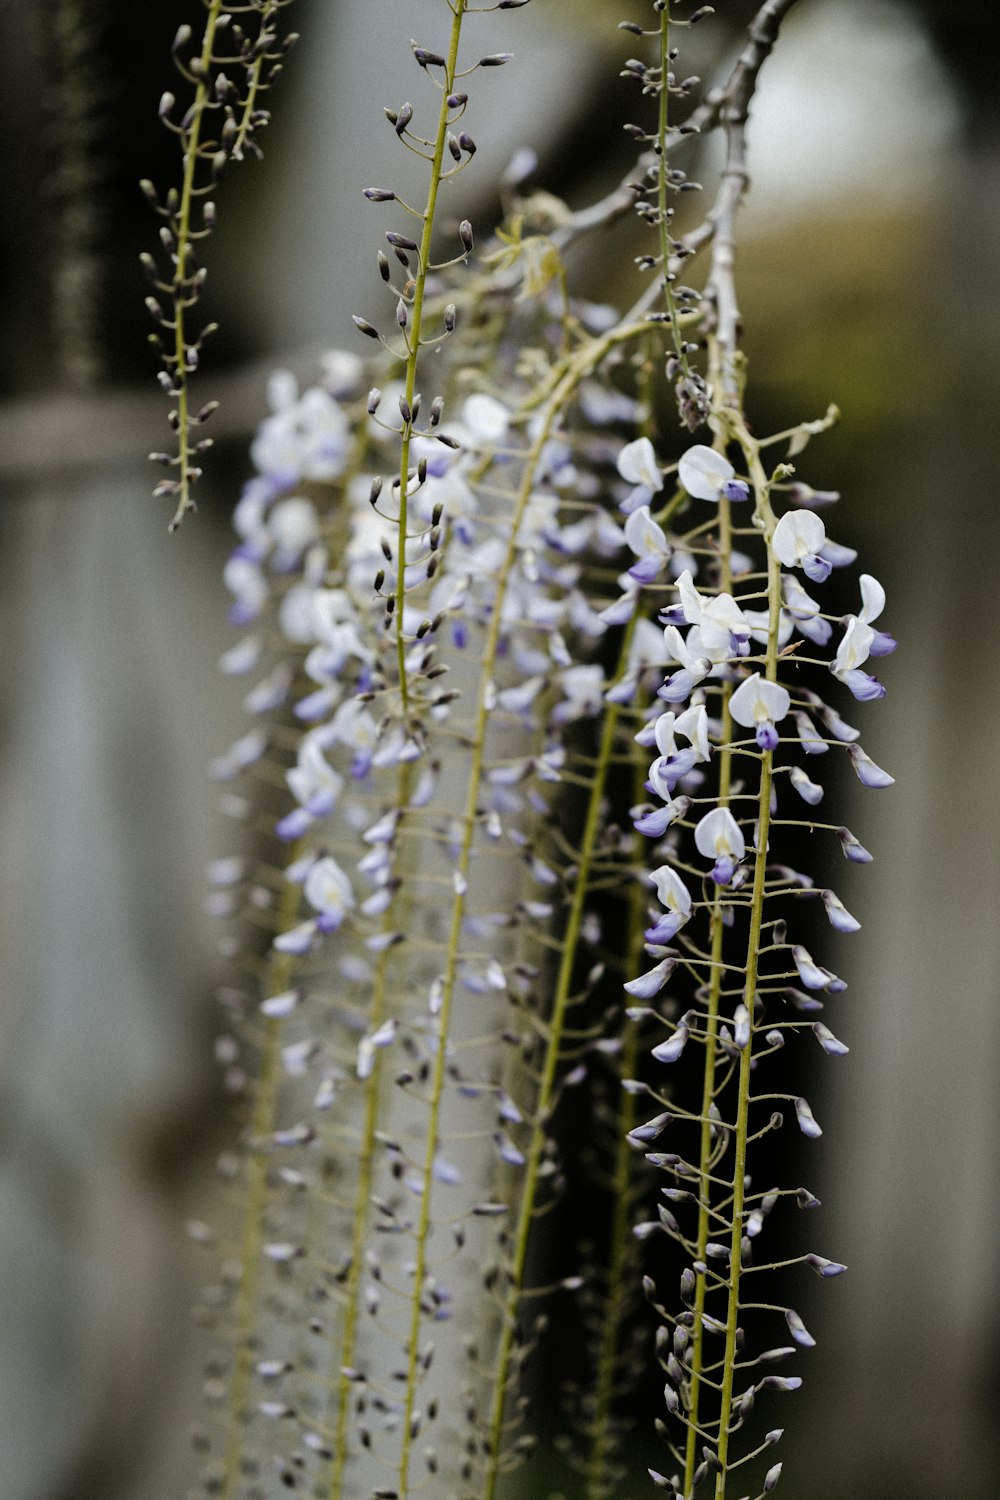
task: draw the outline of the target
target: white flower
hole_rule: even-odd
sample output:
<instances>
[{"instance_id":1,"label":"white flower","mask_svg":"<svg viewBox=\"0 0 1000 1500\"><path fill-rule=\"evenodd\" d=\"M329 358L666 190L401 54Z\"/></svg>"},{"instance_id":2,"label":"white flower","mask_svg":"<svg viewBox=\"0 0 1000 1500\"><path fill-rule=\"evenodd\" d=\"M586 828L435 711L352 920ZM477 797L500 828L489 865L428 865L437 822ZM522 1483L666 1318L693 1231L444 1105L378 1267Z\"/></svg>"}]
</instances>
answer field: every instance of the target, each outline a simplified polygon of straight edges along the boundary
<instances>
[{"instance_id":1,"label":"white flower","mask_svg":"<svg viewBox=\"0 0 1000 1500\"><path fill-rule=\"evenodd\" d=\"M281 560L289 565L293 563L319 535L319 522L315 507L310 499L294 496L279 502L271 510L267 518L267 527Z\"/></svg>"},{"instance_id":2,"label":"white flower","mask_svg":"<svg viewBox=\"0 0 1000 1500\"><path fill-rule=\"evenodd\" d=\"M372 1033L363 1037L359 1043L356 1064L356 1073L358 1078L363 1080L370 1076L374 1067L376 1049L387 1047L395 1040L396 1024L394 1018L385 1022Z\"/></svg>"},{"instance_id":3,"label":"white flower","mask_svg":"<svg viewBox=\"0 0 1000 1500\"><path fill-rule=\"evenodd\" d=\"M757 743L762 749L773 750L779 741L775 725L785 717L790 707L790 694L783 686L763 678L759 673L755 673L737 686L730 700L730 713L738 724L755 730Z\"/></svg>"},{"instance_id":4,"label":"white flower","mask_svg":"<svg viewBox=\"0 0 1000 1500\"><path fill-rule=\"evenodd\" d=\"M559 684L566 697L555 709L552 716L555 723L566 723L584 717L592 717L601 711L603 704L604 676L603 669L598 665L576 665L560 674Z\"/></svg>"},{"instance_id":5,"label":"white flower","mask_svg":"<svg viewBox=\"0 0 1000 1500\"><path fill-rule=\"evenodd\" d=\"M650 872L649 878L655 887L660 905L666 909L685 917L689 916L692 908L692 899L689 891L681 878L670 866L664 865Z\"/></svg>"},{"instance_id":6,"label":"white flower","mask_svg":"<svg viewBox=\"0 0 1000 1500\"><path fill-rule=\"evenodd\" d=\"M884 588L872 575L862 574L859 581L861 590L862 606L859 617L863 623L868 624L877 619L884 609L886 600Z\"/></svg>"},{"instance_id":7,"label":"white flower","mask_svg":"<svg viewBox=\"0 0 1000 1500\"><path fill-rule=\"evenodd\" d=\"M678 463L678 476L683 487L691 497L709 501L717 501L724 496L731 500L746 500L749 495L748 485L736 479L735 470L724 455L704 445L696 445L685 452Z\"/></svg>"},{"instance_id":8,"label":"white flower","mask_svg":"<svg viewBox=\"0 0 1000 1500\"><path fill-rule=\"evenodd\" d=\"M617 457L617 468L619 473L628 483L640 486L655 493L663 489L663 479L651 441L646 437L641 437L625 445Z\"/></svg>"},{"instance_id":9,"label":"white flower","mask_svg":"<svg viewBox=\"0 0 1000 1500\"><path fill-rule=\"evenodd\" d=\"M301 744L298 754L297 765L286 772L286 780L297 801L315 817L325 816L333 807L343 787L343 778L327 764L318 744L308 737Z\"/></svg>"},{"instance_id":10,"label":"white flower","mask_svg":"<svg viewBox=\"0 0 1000 1500\"><path fill-rule=\"evenodd\" d=\"M235 552L225 564L223 579L225 586L235 597L240 624L256 618L268 598L268 584L257 564Z\"/></svg>"},{"instance_id":11,"label":"white flower","mask_svg":"<svg viewBox=\"0 0 1000 1500\"><path fill-rule=\"evenodd\" d=\"M378 742L378 725L371 713L354 699L349 699L340 705L324 734L327 743L338 742L357 751L372 751Z\"/></svg>"},{"instance_id":12,"label":"white flower","mask_svg":"<svg viewBox=\"0 0 1000 1500\"><path fill-rule=\"evenodd\" d=\"M708 761L710 754L707 711L703 704L688 709L678 715L671 711L659 715L652 727L652 738L661 756L669 757L678 753L674 737L679 733L689 740L695 760ZM635 737L639 743L648 744L648 727Z\"/></svg>"},{"instance_id":13,"label":"white flower","mask_svg":"<svg viewBox=\"0 0 1000 1500\"><path fill-rule=\"evenodd\" d=\"M324 386L338 399L343 399L355 393L360 383L364 368L363 362L358 355L341 350L333 350L321 356Z\"/></svg>"},{"instance_id":14,"label":"white flower","mask_svg":"<svg viewBox=\"0 0 1000 1500\"><path fill-rule=\"evenodd\" d=\"M706 858L714 860L712 878L716 884L725 885L731 878L736 866L746 852L745 841L741 829L727 808L718 807L713 809L700 820L695 829L695 843L699 852Z\"/></svg>"},{"instance_id":15,"label":"white flower","mask_svg":"<svg viewBox=\"0 0 1000 1500\"><path fill-rule=\"evenodd\" d=\"M818 555L826 542L825 524L815 512L801 509L787 511L778 521L773 534L771 545L780 562L787 567L801 567L814 582L824 582L831 570L830 564Z\"/></svg>"},{"instance_id":16,"label":"white flower","mask_svg":"<svg viewBox=\"0 0 1000 1500\"><path fill-rule=\"evenodd\" d=\"M332 856L324 856L311 867L304 884L304 893L310 904L319 914L317 925L322 931L331 931L340 926L347 913L355 904L353 889L349 878Z\"/></svg>"},{"instance_id":17,"label":"white flower","mask_svg":"<svg viewBox=\"0 0 1000 1500\"><path fill-rule=\"evenodd\" d=\"M652 518L649 507L644 505L630 513L625 523L624 534L626 543L639 560L629 570L630 576L641 582L649 582L657 576L671 556L671 550L661 526Z\"/></svg>"},{"instance_id":18,"label":"white flower","mask_svg":"<svg viewBox=\"0 0 1000 1500\"><path fill-rule=\"evenodd\" d=\"M476 393L467 398L462 409L462 424L478 444L491 445L499 443L505 435L509 424L510 414L500 401L484 393Z\"/></svg>"},{"instance_id":19,"label":"white flower","mask_svg":"<svg viewBox=\"0 0 1000 1500\"><path fill-rule=\"evenodd\" d=\"M261 423L251 448L251 456L258 470L285 485L301 479L327 480L338 476L346 466L349 430L344 412L332 396L317 386L308 390L298 399L294 398L294 381L282 374L272 381L271 394L278 404L272 415Z\"/></svg>"},{"instance_id":20,"label":"white flower","mask_svg":"<svg viewBox=\"0 0 1000 1500\"><path fill-rule=\"evenodd\" d=\"M848 673L855 670L868 659L875 632L861 617L848 616L845 631L830 669L838 679L844 681Z\"/></svg>"},{"instance_id":21,"label":"white flower","mask_svg":"<svg viewBox=\"0 0 1000 1500\"><path fill-rule=\"evenodd\" d=\"M700 657L704 656L717 663L740 654L739 647L750 639L751 627L732 595L724 592L712 597L700 595L694 585L690 571L685 570L678 580L678 591L685 618L695 629L690 632L687 639L688 654Z\"/></svg>"}]
</instances>

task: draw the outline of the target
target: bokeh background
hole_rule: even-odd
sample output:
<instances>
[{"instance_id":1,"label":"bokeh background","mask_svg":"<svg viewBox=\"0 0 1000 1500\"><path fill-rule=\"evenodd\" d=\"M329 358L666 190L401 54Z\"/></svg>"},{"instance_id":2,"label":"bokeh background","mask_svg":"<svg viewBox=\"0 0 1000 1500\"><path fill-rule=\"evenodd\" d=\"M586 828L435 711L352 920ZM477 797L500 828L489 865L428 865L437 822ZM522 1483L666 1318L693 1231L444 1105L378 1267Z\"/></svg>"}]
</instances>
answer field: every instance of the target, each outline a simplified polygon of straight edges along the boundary
<instances>
[{"instance_id":1,"label":"bokeh background","mask_svg":"<svg viewBox=\"0 0 1000 1500\"><path fill-rule=\"evenodd\" d=\"M310 379L325 348L353 345L350 315L374 304L378 213L359 196L366 182L397 182L404 165L379 110L417 88L407 40L436 44L444 7L432 0L296 0L293 23L303 37L277 93L265 157L226 181L205 308L223 324L199 389L225 401L199 514L172 539L143 454L166 441L135 260L156 234L135 183L176 180L171 141L155 121L177 23L198 18L193 0L4 0L0 71L0 626L0 1445L3 1500L168 1500L185 1492L199 1350L186 1315L205 1267L180 1232L188 1214L210 1215L210 1164L227 1131L211 1063L216 936L201 913L203 864L232 845L203 768L241 727L240 694L214 670L228 637L220 572L250 432L263 411L266 370L279 363ZM1000 1060L1000 798L998 792L1000 277L1000 135L996 12L991 0L801 0L763 76L750 127L752 194L742 221L739 273L757 429L784 426L840 404L844 423L809 452L805 478L844 493L834 531L887 586L901 651L885 666L890 696L867 716L866 748L899 779L891 793L853 795L842 816L877 853L877 864L838 886L865 926L837 963L852 983L836 1028L852 1045L849 1060L818 1070L807 1091L826 1132L809 1150L808 1181L824 1200L820 1247L850 1265L849 1277L807 1288L801 1312L819 1339L802 1392L787 1407L787 1483L799 1500L982 1500L998 1494L998 1064ZM629 165L620 125L641 107L617 73L632 44L615 22L645 18L645 0L538 0L523 11L482 21L483 51L510 46L515 64L477 80L473 104L479 156L461 182L464 210L484 229L497 216L497 176L518 146L537 149L540 185L579 207L611 188ZM595 299L616 290L642 241L629 221L573 253L578 286ZM734 0L691 35L684 71L721 76L754 5Z\"/></svg>"}]
</instances>

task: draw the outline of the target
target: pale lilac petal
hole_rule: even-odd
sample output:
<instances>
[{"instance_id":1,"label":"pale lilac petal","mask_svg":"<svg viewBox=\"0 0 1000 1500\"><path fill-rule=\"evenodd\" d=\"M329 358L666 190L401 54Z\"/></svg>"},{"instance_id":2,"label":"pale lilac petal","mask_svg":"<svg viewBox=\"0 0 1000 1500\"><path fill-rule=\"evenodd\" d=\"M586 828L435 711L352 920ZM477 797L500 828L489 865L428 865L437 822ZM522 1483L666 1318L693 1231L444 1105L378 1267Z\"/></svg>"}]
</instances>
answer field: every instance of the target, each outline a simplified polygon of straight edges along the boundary
<instances>
[{"instance_id":1,"label":"pale lilac petal","mask_svg":"<svg viewBox=\"0 0 1000 1500\"><path fill-rule=\"evenodd\" d=\"M832 890L824 890L821 896L831 925L841 932L850 933L860 930L861 925L845 907L840 900Z\"/></svg>"},{"instance_id":2,"label":"pale lilac petal","mask_svg":"<svg viewBox=\"0 0 1000 1500\"><path fill-rule=\"evenodd\" d=\"M814 582L823 583L828 579L832 570L832 565L819 555L810 554L803 558L801 566L807 577Z\"/></svg>"},{"instance_id":3,"label":"pale lilac petal","mask_svg":"<svg viewBox=\"0 0 1000 1500\"><path fill-rule=\"evenodd\" d=\"M270 1019L283 1019L290 1016L299 1003L302 997L301 991L295 990L289 990L277 995L269 997L262 1002L260 1008L262 1013Z\"/></svg>"},{"instance_id":4,"label":"pale lilac petal","mask_svg":"<svg viewBox=\"0 0 1000 1500\"><path fill-rule=\"evenodd\" d=\"M481 444L495 444L500 442L506 434L511 414L502 403L485 393L477 393L469 396L463 405L461 415L463 424L469 431L474 439Z\"/></svg>"},{"instance_id":5,"label":"pale lilac petal","mask_svg":"<svg viewBox=\"0 0 1000 1500\"><path fill-rule=\"evenodd\" d=\"M644 939L647 944L659 947L670 942L676 935L687 919L685 915L677 912L669 912L657 919L655 923L644 931Z\"/></svg>"},{"instance_id":6,"label":"pale lilac petal","mask_svg":"<svg viewBox=\"0 0 1000 1500\"><path fill-rule=\"evenodd\" d=\"M829 982L830 975L813 961L812 957L802 945L792 945L792 957L802 982L810 990L821 990L826 989Z\"/></svg>"},{"instance_id":7,"label":"pale lilac petal","mask_svg":"<svg viewBox=\"0 0 1000 1500\"><path fill-rule=\"evenodd\" d=\"M853 862L865 864L872 862L873 856L846 827L841 827L836 830L845 856Z\"/></svg>"},{"instance_id":8,"label":"pale lilac petal","mask_svg":"<svg viewBox=\"0 0 1000 1500\"><path fill-rule=\"evenodd\" d=\"M648 837L657 838L661 837L672 821L672 809L669 806L645 812L633 822L634 829Z\"/></svg>"},{"instance_id":9,"label":"pale lilac petal","mask_svg":"<svg viewBox=\"0 0 1000 1500\"><path fill-rule=\"evenodd\" d=\"M829 1055L836 1056L848 1055L849 1047L838 1039L822 1022L815 1022L812 1027L814 1034L825 1052Z\"/></svg>"},{"instance_id":10,"label":"pale lilac petal","mask_svg":"<svg viewBox=\"0 0 1000 1500\"><path fill-rule=\"evenodd\" d=\"M836 568L849 566L857 560L857 550L834 542L828 538L819 550L822 558Z\"/></svg>"},{"instance_id":11,"label":"pale lilac petal","mask_svg":"<svg viewBox=\"0 0 1000 1500\"><path fill-rule=\"evenodd\" d=\"M646 973L624 984L625 991L637 999L647 1000L651 998L663 988L676 965L676 958L668 956Z\"/></svg>"},{"instance_id":12,"label":"pale lilac petal","mask_svg":"<svg viewBox=\"0 0 1000 1500\"><path fill-rule=\"evenodd\" d=\"M829 1278L842 1274L848 1268L844 1264L835 1262L811 1252L804 1257L806 1263L810 1265L820 1277Z\"/></svg>"},{"instance_id":13,"label":"pale lilac petal","mask_svg":"<svg viewBox=\"0 0 1000 1500\"><path fill-rule=\"evenodd\" d=\"M802 1347L815 1347L816 1341L807 1330L801 1317L792 1309L787 1309L785 1315L786 1322L793 1340Z\"/></svg>"},{"instance_id":14,"label":"pale lilac petal","mask_svg":"<svg viewBox=\"0 0 1000 1500\"><path fill-rule=\"evenodd\" d=\"M829 747L821 737L819 731L805 712L801 711L796 711L793 716L795 721L798 735L804 752L811 755L815 755L828 752Z\"/></svg>"},{"instance_id":15,"label":"pale lilac petal","mask_svg":"<svg viewBox=\"0 0 1000 1500\"><path fill-rule=\"evenodd\" d=\"M812 781L801 767L791 767L789 771L789 778L792 785L800 797L810 805L817 805L823 799L824 791L822 786Z\"/></svg>"},{"instance_id":16,"label":"pale lilac petal","mask_svg":"<svg viewBox=\"0 0 1000 1500\"><path fill-rule=\"evenodd\" d=\"M279 952L297 955L301 955L309 950L317 929L315 921L310 920L297 925L289 930L276 936L273 941L273 947Z\"/></svg>"},{"instance_id":17,"label":"pale lilac petal","mask_svg":"<svg viewBox=\"0 0 1000 1500\"><path fill-rule=\"evenodd\" d=\"M687 1042L689 1035L688 1029L681 1025L668 1040L660 1044L652 1050L652 1056L659 1062L667 1064L677 1061L681 1055Z\"/></svg>"},{"instance_id":18,"label":"pale lilac petal","mask_svg":"<svg viewBox=\"0 0 1000 1500\"><path fill-rule=\"evenodd\" d=\"M881 768L856 744L851 744L849 748L849 754L855 771L859 779L864 786L872 788L884 788L894 784L895 778Z\"/></svg>"},{"instance_id":19,"label":"pale lilac petal","mask_svg":"<svg viewBox=\"0 0 1000 1500\"><path fill-rule=\"evenodd\" d=\"M873 676L858 669L853 669L844 673L842 679L853 695L860 702L876 701L884 697L886 691L884 686Z\"/></svg>"}]
</instances>

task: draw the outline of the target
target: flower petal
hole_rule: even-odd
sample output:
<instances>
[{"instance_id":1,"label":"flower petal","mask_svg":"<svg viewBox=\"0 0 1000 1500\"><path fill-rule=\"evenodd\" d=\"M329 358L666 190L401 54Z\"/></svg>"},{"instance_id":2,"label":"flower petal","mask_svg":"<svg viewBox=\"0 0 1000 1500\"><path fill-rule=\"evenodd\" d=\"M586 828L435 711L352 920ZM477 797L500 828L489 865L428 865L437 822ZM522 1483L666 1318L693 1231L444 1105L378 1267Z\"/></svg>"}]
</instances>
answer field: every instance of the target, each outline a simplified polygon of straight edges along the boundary
<instances>
[{"instance_id":1,"label":"flower petal","mask_svg":"<svg viewBox=\"0 0 1000 1500\"><path fill-rule=\"evenodd\" d=\"M678 476L683 487L691 497L709 501L718 501L724 485L735 479L735 471L724 455L704 445L695 445L683 454L678 465Z\"/></svg>"}]
</instances>

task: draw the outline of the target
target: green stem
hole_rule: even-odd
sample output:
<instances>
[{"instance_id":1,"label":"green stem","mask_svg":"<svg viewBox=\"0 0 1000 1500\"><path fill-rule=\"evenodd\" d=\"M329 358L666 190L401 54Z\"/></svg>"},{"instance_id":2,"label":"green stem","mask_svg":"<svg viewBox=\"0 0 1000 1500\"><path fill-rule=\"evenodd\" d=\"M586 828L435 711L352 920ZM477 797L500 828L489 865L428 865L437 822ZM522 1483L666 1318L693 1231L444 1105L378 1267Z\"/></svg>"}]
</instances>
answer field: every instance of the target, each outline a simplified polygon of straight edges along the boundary
<instances>
[{"instance_id":1,"label":"green stem","mask_svg":"<svg viewBox=\"0 0 1000 1500\"><path fill-rule=\"evenodd\" d=\"M482 655L480 687L470 745L469 781L463 819L464 830L457 863L458 887L453 901L438 1022L435 1061L430 1085L429 1118L413 1276L413 1298L408 1345L399 1470L399 1491L406 1495L412 1444L411 1424L417 1388L419 1327L421 1314L421 1290L426 1270L434 1163L437 1147L446 1063L446 1041L449 1033L460 952L460 939L466 904L464 894L470 869L486 747L486 736L491 714L489 693L503 625L503 602L517 555L518 533L533 491L538 464L557 420L579 386L611 349L648 331L645 323L628 323L594 338L568 361L565 374L553 392L526 458L512 513L508 543L498 576L487 638Z\"/></svg>"},{"instance_id":2,"label":"green stem","mask_svg":"<svg viewBox=\"0 0 1000 1500\"><path fill-rule=\"evenodd\" d=\"M341 1338L336 1391L336 1412L329 1500L341 1500L348 1456L348 1427L353 1381L343 1372L355 1366L360 1306L359 1296L364 1265L364 1250L375 1163L375 1150L384 1053L376 1047L371 1072L365 1081L363 1122L353 1209L350 1260L344 1291L345 1319ZM388 975L392 949L387 947L378 955L367 1025L374 1032L386 1018L388 1011ZM409 761L400 767L396 807L407 808L412 790L413 765ZM383 917L382 932L391 931L399 915L393 902Z\"/></svg>"},{"instance_id":3,"label":"green stem","mask_svg":"<svg viewBox=\"0 0 1000 1500\"><path fill-rule=\"evenodd\" d=\"M186 513L196 508L191 495L191 453L189 445L189 397L188 393L185 284L190 250L190 221L200 144L202 122L209 98L211 83L211 66L216 32L222 8L222 0L211 0L206 23L199 63L199 79L191 108L192 120L185 138L183 178L175 224L176 243L175 266L172 288L174 326L174 381L177 404L178 458L178 502L169 529L176 530Z\"/></svg>"},{"instance_id":4,"label":"green stem","mask_svg":"<svg viewBox=\"0 0 1000 1500\"><path fill-rule=\"evenodd\" d=\"M263 67L266 60L264 52L260 51L247 71L247 91L243 104L237 133L230 153L233 159L238 161L242 159L247 140L252 132L251 122L258 94L262 88L261 81ZM261 14L258 31L258 38L263 36L268 26L275 16L278 8L274 0L270 0Z\"/></svg>"},{"instance_id":5,"label":"green stem","mask_svg":"<svg viewBox=\"0 0 1000 1500\"><path fill-rule=\"evenodd\" d=\"M699 1160L699 1201L696 1260L704 1264L710 1233L711 1190L708 1177L712 1145L712 1130L709 1112L716 1093L716 1072L720 998L725 969L722 962L725 927L721 891L717 890L711 917L711 979L707 1007ZM704 1314L707 1286L705 1273L699 1273L696 1280L688 1410L691 1423L687 1432L683 1496L690 1497L693 1491L693 1478L697 1463L697 1438L704 1352ZM732 724L728 706L733 686L726 681L722 689L718 806L728 807L730 798L732 759L731 750ZM723 497L719 503L720 549L720 587L728 593L732 586L731 563L732 536L730 502Z\"/></svg>"},{"instance_id":6,"label":"green stem","mask_svg":"<svg viewBox=\"0 0 1000 1500\"><path fill-rule=\"evenodd\" d=\"M406 401L412 409L423 323L424 304L438 194L442 178L442 162L448 133L450 110L447 99L453 94L461 32L467 0L457 0L454 11L426 202L422 218L422 229L414 287L408 339L408 353L404 383ZM405 666L406 644L403 628L405 595L406 547L408 508L409 463L413 421L403 419L399 480L399 510L397 540L398 548L395 602L395 642L402 708L405 716L409 711L409 691Z\"/></svg>"},{"instance_id":7,"label":"green stem","mask_svg":"<svg viewBox=\"0 0 1000 1500\"><path fill-rule=\"evenodd\" d=\"M507 550L499 573L487 639L482 658L481 681L472 736L468 789L463 820L464 830L457 863L458 883L452 909L439 1015L434 1068L430 1084L429 1117L413 1277L413 1295L407 1353L406 1383L401 1422L401 1446L398 1477L400 1494L407 1495L412 1441L412 1420L417 1386L422 1289L426 1272L428 1235L430 1230L433 1175L443 1098L447 1046L460 952L460 939L466 904L464 895L470 870L490 714L487 686L491 682L500 639L503 599L516 558L519 527L531 495L537 464L563 402L554 400L529 453L516 500Z\"/></svg>"},{"instance_id":8,"label":"green stem","mask_svg":"<svg viewBox=\"0 0 1000 1500\"><path fill-rule=\"evenodd\" d=\"M755 1001L764 905L772 781L772 751L761 752L757 839L745 973L744 1003L750 1015L750 1038L740 1057L732 1184L732 1221L725 1346L717 1454L720 1466L716 1476L715 1500L725 1500L736 1359L740 1285L751 1068L755 1030ZM770 682L777 679L778 640L781 600L781 568L769 544L774 522L768 494L768 481L760 460L758 445L750 435L740 414L730 413L729 427L744 452L756 494L755 518L761 524L768 546L768 587L769 617L765 675Z\"/></svg>"},{"instance_id":9,"label":"green stem","mask_svg":"<svg viewBox=\"0 0 1000 1500\"><path fill-rule=\"evenodd\" d=\"M668 80L670 68L669 54L670 6L667 0L661 13L660 40L660 82L658 132L658 171L657 180L658 202L658 222L662 284L665 307L670 317L670 324L675 353L685 374L690 372L670 280L670 261L668 157L667 143L669 132L669 91Z\"/></svg>"},{"instance_id":10,"label":"green stem","mask_svg":"<svg viewBox=\"0 0 1000 1500\"><path fill-rule=\"evenodd\" d=\"M621 1088L616 1129L617 1142L612 1187L613 1204L605 1298L601 1310L602 1327L594 1389L593 1438L585 1478L585 1500L605 1500L611 1492L612 1477L608 1471L614 1447L613 1406L622 1330L633 1295L629 1276L633 1246L631 1214L636 1156L628 1138L637 1121L636 1096ZM642 955L645 894L641 881L633 880L630 893L626 955L631 973ZM639 1062L640 1024L628 1020L622 1033L621 1078L635 1077ZM636 757L634 776L634 798L640 801L645 779L645 764ZM622 647L618 678L627 670L628 648L634 628L630 621ZM636 835L633 848L635 866L642 864L643 836Z\"/></svg>"}]
</instances>

